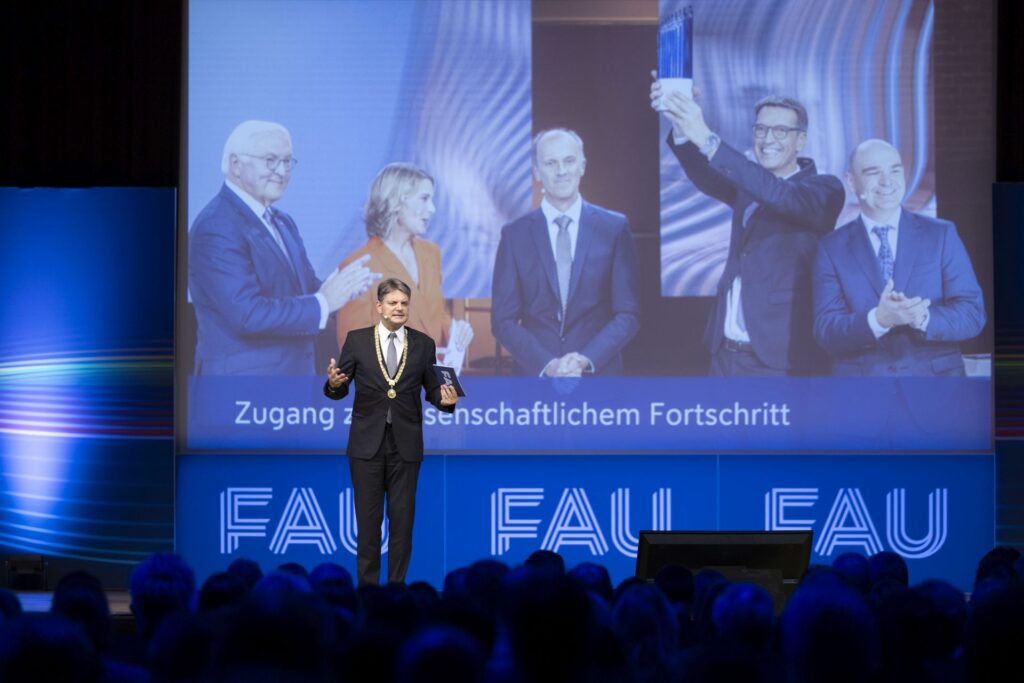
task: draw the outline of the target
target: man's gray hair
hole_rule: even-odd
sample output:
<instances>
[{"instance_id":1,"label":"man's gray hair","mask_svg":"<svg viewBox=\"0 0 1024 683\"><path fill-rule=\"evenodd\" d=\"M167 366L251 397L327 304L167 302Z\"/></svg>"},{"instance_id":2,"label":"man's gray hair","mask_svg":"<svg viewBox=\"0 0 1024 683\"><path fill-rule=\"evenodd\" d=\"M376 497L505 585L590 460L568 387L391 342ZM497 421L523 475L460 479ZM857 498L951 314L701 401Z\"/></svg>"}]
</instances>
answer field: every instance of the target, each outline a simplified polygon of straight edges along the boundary
<instances>
[{"instance_id":1,"label":"man's gray hair","mask_svg":"<svg viewBox=\"0 0 1024 683\"><path fill-rule=\"evenodd\" d=\"M793 111L796 115L797 123L796 127L805 132L808 130L808 117L806 109L799 101L794 98L777 95L769 95L756 103L755 108L755 118L762 108L770 106L784 108Z\"/></svg>"},{"instance_id":2,"label":"man's gray hair","mask_svg":"<svg viewBox=\"0 0 1024 683\"><path fill-rule=\"evenodd\" d=\"M230 155L246 153L252 138L259 135L270 133L279 133L285 136L291 144L290 132L279 123L259 120L246 120L236 126L227 139L222 156L221 169L223 175L228 176L230 169Z\"/></svg>"},{"instance_id":3,"label":"man's gray hair","mask_svg":"<svg viewBox=\"0 0 1024 683\"><path fill-rule=\"evenodd\" d=\"M582 139L576 132L570 129L558 127L560 128L552 128L543 130L536 134L532 142L532 163L534 167L538 167L537 157L537 153L540 142L546 137L555 134L565 134L572 138L579 146L581 158L585 159L584 146Z\"/></svg>"}]
</instances>

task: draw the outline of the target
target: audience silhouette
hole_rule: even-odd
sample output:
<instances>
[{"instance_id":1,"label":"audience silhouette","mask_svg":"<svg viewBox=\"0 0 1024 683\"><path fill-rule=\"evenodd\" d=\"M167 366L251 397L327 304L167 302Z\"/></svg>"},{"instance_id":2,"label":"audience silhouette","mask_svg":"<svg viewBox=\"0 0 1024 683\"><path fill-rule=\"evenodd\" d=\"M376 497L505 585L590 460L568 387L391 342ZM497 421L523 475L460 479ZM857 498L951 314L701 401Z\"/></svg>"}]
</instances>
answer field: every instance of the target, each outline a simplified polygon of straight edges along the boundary
<instances>
[{"instance_id":1,"label":"audience silhouette","mask_svg":"<svg viewBox=\"0 0 1024 683\"><path fill-rule=\"evenodd\" d=\"M23 613L17 594L0 589L0 681L63 681L105 683L215 681L268 683L358 681L476 683L658 683L665 681L772 683L888 683L892 682L961 683L1001 680L1016 668L1024 632L1024 563L1018 550L999 546L979 560L972 592L967 595L943 580L929 580L910 586L906 560L888 550L870 557L844 552L829 566L811 566L785 605L776 605L771 591L753 583L732 583L717 571L664 566L652 582L632 577L613 587L607 568L589 561L566 570L564 559L552 551L537 550L519 567L488 558L449 572L440 592L426 582L354 588L350 571L333 562L309 570L293 562L265 573L251 560L235 560L225 571L211 574L196 592L193 570L176 554L155 554L138 565L130 580L131 608L139 636L134 645L117 642L105 591L97 578L81 570L64 576L55 588L50 614Z\"/></svg>"}]
</instances>

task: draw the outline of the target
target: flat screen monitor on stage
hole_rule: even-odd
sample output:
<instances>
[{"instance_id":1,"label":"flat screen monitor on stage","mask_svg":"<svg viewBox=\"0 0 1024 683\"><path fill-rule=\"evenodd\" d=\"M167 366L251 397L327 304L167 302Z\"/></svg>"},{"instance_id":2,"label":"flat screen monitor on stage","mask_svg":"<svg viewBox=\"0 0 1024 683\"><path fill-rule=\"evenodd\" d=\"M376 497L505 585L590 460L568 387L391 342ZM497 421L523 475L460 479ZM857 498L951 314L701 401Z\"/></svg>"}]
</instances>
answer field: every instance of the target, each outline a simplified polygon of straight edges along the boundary
<instances>
[{"instance_id":1,"label":"flat screen monitor on stage","mask_svg":"<svg viewBox=\"0 0 1024 683\"><path fill-rule=\"evenodd\" d=\"M745 532L691 531L641 531L637 557L637 577L651 580L663 566L677 564L696 572L707 568L766 569L777 569L786 581L798 581L807 569L812 543L812 531L755 531Z\"/></svg>"},{"instance_id":2,"label":"flat screen monitor on stage","mask_svg":"<svg viewBox=\"0 0 1024 683\"><path fill-rule=\"evenodd\" d=\"M663 567L671 565L684 566L695 574L702 570L712 569L720 572L733 582L746 582L759 584L772 594L776 607L780 608L807 569L811 554L813 531L752 531L748 532L716 531L641 531L639 538L635 576L652 581Z\"/></svg>"},{"instance_id":3,"label":"flat screen monitor on stage","mask_svg":"<svg viewBox=\"0 0 1024 683\"><path fill-rule=\"evenodd\" d=\"M935 9L931 2L789 0L768 4L754 0L624 2L620 19L604 24L548 15L556 5L582 12L588 3L439 0L376 2L191 0L188 7L187 144L179 242L187 256L187 276L179 277L179 446L183 451L338 451L347 438L351 403L325 401L321 390L325 369L349 330L374 324L374 302L370 291L335 308L315 298L324 280L363 255L379 274L400 276L412 286L410 325L434 337L441 365L458 366L467 395L451 416L428 407L423 414L425 448L432 453L678 453L979 452L991 448L991 251L987 224L952 222L936 189L938 136L931 51ZM692 73L704 119L721 141L712 162L749 170L747 190L703 176L684 156L697 153L650 104L651 69L658 69L659 27L691 5ZM818 255L818 238L857 220L874 175L847 180L850 151L869 138L885 140L900 157L901 184L881 183L904 206L896 246L875 258L867 228ZM539 208L546 178L534 162L533 135L556 126L575 130L582 143L573 169L584 201L559 272L553 236ZM403 249L365 211L377 173L393 162L412 164L428 174L432 203ZM773 205L788 182L769 171L784 141L830 179L792 205ZM888 267L896 295L930 301L895 329L869 318L883 295ZM797 99L807 120L755 128L757 103L775 94ZM705 337L716 349L735 347L775 375L720 377ZM631 46L607 64L608 44ZM730 258L730 245L759 255Z\"/></svg>"}]
</instances>

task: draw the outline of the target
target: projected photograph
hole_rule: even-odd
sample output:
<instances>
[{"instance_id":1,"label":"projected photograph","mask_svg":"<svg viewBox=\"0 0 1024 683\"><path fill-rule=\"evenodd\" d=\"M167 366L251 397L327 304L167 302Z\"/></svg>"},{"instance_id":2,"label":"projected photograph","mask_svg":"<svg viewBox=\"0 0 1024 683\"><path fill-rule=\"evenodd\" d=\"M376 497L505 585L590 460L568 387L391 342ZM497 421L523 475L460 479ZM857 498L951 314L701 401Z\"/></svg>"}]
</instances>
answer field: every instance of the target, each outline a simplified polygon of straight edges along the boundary
<instances>
[{"instance_id":1,"label":"projected photograph","mask_svg":"<svg viewBox=\"0 0 1024 683\"><path fill-rule=\"evenodd\" d=\"M467 394L451 415L427 408L423 415L425 447L432 452L663 452L968 451L989 448L991 437L990 253L970 251L969 232L991 228L949 222L937 197L931 50L934 7L929 1L845 3L664 0L621 33L649 56L634 69L600 69L601 42L581 39L570 24L538 19L537 6L525 0L379 2L190 0L188 36L187 196L181 235L188 261L179 324L187 341L179 368L186 449L339 450L352 420L352 402L323 400L325 371L350 332L378 324L377 283L396 277L411 287L408 326L434 339L437 364L454 368ZM263 61L236 47L255 41L271 57ZM636 124L617 130L623 108ZM625 151L618 138L649 141Z\"/></svg>"}]
</instances>

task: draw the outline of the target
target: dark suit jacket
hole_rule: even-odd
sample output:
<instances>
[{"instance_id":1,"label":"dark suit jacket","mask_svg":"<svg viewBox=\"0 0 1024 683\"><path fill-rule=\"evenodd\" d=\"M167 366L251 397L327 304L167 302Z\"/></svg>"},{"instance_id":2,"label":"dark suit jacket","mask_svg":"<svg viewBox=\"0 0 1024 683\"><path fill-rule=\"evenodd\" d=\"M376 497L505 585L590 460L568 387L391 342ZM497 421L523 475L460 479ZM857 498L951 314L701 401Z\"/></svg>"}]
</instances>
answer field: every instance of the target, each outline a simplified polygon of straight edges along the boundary
<instances>
[{"instance_id":1,"label":"dark suit jacket","mask_svg":"<svg viewBox=\"0 0 1024 683\"><path fill-rule=\"evenodd\" d=\"M308 375L316 372L314 361L314 338L319 329L321 309L314 295L320 284L309 261L296 225L288 214L277 211L280 233L290 255L291 264L265 226L231 189L223 187L196 218L189 235L189 288L198 322L195 374L232 375Z\"/></svg>"},{"instance_id":2,"label":"dark suit jacket","mask_svg":"<svg viewBox=\"0 0 1024 683\"><path fill-rule=\"evenodd\" d=\"M386 394L388 386L376 355L376 326L350 331L341 350L338 366L356 385L348 444L346 452L350 458L369 459L375 456L383 440L388 405L392 406L392 429L401 459L407 461L423 461L423 449L421 388L425 391L428 401L441 411L454 413L454 406L440 406L440 384L432 367L435 363L436 349L434 341L427 335L408 327L408 354L406 365L396 386L397 398L389 399ZM348 395L349 382L333 392L326 382L323 390L330 399L339 400Z\"/></svg>"},{"instance_id":3,"label":"dark suit jacket","mask_svg":"<svg viewBox=\"0 0 1024 683\"><path fill-rule=\"evenodd\" d=\"M832 355L834 375L963 375L964 368L957 342L976 336L983 329L986 319L981 290L965 249L953 223L914 214L904 210L900 218L893 278L895 291L930 299L930 317L925 333L903 325L876 339L867 321L867 313L877 305L885 284L877 257L860 217L820 240L814 271L815 333L818 342Z\"/></svg>"},{"instance_id":4,"label":"dark suit jacket","mask_svg":"<svg viewBox=\"0 0 1024 683\"><path fill-rule=\"evenodd\" d=\"M742 279L741 305L754 352L765 366L808 373L825 370L824 359L812 336L811 269L819 237L832 231L846 199L841 182L833 176L818 174L812 159L799 158L800 171L788 179L780 179L723 142L710 161L691 143L676 146L670 133L668 141L689 178L699 190L733 207L732 233L726 266L719 284L717 301L705 335L706 345L713 354L723 341L727 294L737 275ZM748 206L755 200L758 204L744 227L743 219Z\"/></svg>"},{"instance_id":5,"label":"dark suit jacket","mask_svg":"<svg viewBox=\"0 0 1024 683\"><path fill-rule=\"evenodd\" d=\"M538 376L550 360L577 351L592 360L595 374L617 374L622 372L621 350L639 328L639 278L636 254L628 222L624 215L583 202L563 325L556 266L545 217L539 207L503 228L495 263L492 288L492 333L511 354L524 374Z\"/></svg>"}]
</instances>

